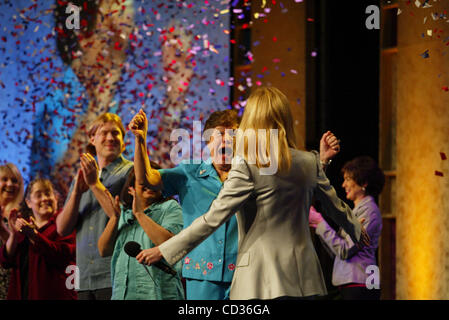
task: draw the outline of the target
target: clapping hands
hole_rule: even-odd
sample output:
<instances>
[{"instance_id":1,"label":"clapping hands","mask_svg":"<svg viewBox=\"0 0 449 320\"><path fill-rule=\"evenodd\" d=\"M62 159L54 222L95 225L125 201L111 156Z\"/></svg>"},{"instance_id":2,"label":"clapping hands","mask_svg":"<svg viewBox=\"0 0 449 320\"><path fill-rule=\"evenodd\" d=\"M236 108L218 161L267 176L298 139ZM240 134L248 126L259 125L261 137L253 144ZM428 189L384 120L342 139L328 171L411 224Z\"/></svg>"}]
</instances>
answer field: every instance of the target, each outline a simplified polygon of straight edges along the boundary
<instances>
[{"instance_id":1,"label":"clapping hands","mask_svg":"<svg viewBox=\"0 0 449 320\"><path fill-rule=\"evenodd\" d=\"M9 220L8 220L10 232L12 232L16 234L21 233L30 238L34 238L34 237L37 233L37 227L34 219L31 215L30 220L31 221L28 221L21 217L19 211L15 209L13 209L10 213Z\"/></svg>"},{"instance_id":2,"label":"clapping hands","mask_svg":"<svg viewBox=\"0 0 449 320\"><path fill-rule=\"evenodd\" d=\"M83 180L87 186L90 186L94 185L98 182L99 178L99 170L98 165L95 159L91 154L87 153L83 153L81 156L80 161Z\"/></svg>"}]
</instances>

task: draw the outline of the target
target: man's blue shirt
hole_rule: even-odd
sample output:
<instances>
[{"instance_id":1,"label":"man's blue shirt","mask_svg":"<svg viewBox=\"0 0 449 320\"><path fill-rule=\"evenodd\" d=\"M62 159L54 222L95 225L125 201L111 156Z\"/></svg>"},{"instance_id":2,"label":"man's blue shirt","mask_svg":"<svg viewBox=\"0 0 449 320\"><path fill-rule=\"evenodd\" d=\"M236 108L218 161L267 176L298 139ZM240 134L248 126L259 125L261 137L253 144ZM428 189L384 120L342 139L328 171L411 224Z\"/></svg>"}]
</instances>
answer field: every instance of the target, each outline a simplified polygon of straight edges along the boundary
<instances>
[{"instance_id":1,"label":"man's blue shirt","mask_svg":"<svg viewBox=\"0 0 449 320\"><path fill-rule=\"evenodd\" d=\"M76 227L76 260L80 273L80 291L87 290L95 290L111 287L110 262L112 257L100 257L97 244L99 238L103 232L108 221L107 216L90 189L81 196L79 207L79 215ZM120 155L117 159L102 169L100 179L105 187L109 190L113 197L119 195L134 164ZM69 198L74 184L73 182L67 199Z\"/></svg>"}]
</instances>

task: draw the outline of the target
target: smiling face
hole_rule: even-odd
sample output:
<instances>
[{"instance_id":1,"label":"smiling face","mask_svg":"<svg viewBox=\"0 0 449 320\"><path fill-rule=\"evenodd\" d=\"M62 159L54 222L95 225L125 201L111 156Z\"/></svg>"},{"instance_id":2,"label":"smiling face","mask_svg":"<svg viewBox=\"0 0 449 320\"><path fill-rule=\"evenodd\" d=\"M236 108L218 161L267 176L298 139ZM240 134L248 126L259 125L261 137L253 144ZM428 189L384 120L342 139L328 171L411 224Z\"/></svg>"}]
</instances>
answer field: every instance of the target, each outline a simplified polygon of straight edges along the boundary
<instances>
[{"instance_id":1,"label":"smiling face","mask_svg":"<svg viewBox=\"0 0 449 320\"><path fill-rule=\"evenodd\" d=\"M92 135L90 139L91 143L95 148L97 156L106 160L109 162L111 162L117 158L125 149L124 138L119 126L114 122L109 121L105 123L98 127L94 135Z\"/></svg>"},{"instance_id":2,"label":"smiling face","mask_svg":"<svg viewBox=\"0 0 449 320\"><path fill-rule=\"evenodd\" d=\"M0 171L0 204L5 205L15 200L19 192L20 184L19 179L9 170L5 169Z\"/></svg>"},{"instance_id":3,"label":"smiling face","mask_svg":"<svg viewBox=\"0 0 449 320\"><path fill-rule=\"evenodd\" d=\"M46 219L50 218L57 210L57 201L52 187L49 181L41 180L36 182L32 185L31 190L29 195L26 199L26 203L28 207L32 210L34 217L40 217Z\"/></svg>"},{"instance_id":4,"label":"smiling face","mask_svg":"<svg viewBox=\"0 0 449 320\"><path fill-rule=\"evenodd\" d=\"M361 188L367 186L361 186L353 179L351 174L345 171L344 174L344 180L342 186L345 190L346 194L346 198L354 202L355 204L364 197L365 197L365 191Z\"/></svg>"}]
</instances>

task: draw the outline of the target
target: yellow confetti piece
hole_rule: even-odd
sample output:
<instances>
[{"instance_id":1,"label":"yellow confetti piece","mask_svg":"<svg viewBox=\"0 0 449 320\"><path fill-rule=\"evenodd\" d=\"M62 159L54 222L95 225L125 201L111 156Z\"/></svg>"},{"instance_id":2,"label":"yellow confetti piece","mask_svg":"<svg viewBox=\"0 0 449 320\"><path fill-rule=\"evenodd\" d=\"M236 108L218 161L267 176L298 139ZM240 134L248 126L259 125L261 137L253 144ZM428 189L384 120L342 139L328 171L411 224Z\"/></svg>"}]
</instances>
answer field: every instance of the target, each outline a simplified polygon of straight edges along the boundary
<instances>
[{"instance_id":1,"label":"yellow confetti piece","mask_svg":"<svg viewBox=\"0 0 449 320\"><path fill-rule=\"evenodd\" d=\"M262 2L262 6L260 7L264 8L266 4L266 0L263 0Z\"/></svg>"},{"instance_id":2,"label":"yellow confetti piece","mask_svg":"<svg viewBox=\"0 0 449 320\"><path fill-rule=\"evenodd\" d=\"M220 14L225 14L229 13L229 9L225 9L221 11L220 10Z\"/></svg>"},{"instance_id":3,"label":"yellow confetti piece","mask_svg":"<svg viewBox=\"0 0 449 320\"><path fill-rule=\"evenodd\" d=\"M219 54L219 52L215 49L213 45L210 45L209 48L209 50L217 54Z\"/></svg>"}]
</instances>

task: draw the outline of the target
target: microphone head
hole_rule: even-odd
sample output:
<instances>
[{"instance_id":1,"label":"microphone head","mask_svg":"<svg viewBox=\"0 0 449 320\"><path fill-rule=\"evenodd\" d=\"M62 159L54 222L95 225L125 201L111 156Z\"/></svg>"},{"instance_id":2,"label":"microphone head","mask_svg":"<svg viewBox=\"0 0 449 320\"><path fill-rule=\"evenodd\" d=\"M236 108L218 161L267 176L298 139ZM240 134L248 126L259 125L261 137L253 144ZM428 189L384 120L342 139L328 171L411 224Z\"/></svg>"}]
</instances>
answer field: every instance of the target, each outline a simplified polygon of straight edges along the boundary
<instances>
[{"instance_id":1,"label":"microphone head","mask_svg":"<svg viewBox=\"0 0 449 320\"><path fill-rule=\"evenodd\" d=\"M140 244L134 241L130 241L126 243L124 247L124 251L130 256L132 257L136 257L140 252L141 251L141 247Z\"/></svg>"}]
</instances>

